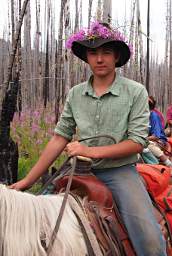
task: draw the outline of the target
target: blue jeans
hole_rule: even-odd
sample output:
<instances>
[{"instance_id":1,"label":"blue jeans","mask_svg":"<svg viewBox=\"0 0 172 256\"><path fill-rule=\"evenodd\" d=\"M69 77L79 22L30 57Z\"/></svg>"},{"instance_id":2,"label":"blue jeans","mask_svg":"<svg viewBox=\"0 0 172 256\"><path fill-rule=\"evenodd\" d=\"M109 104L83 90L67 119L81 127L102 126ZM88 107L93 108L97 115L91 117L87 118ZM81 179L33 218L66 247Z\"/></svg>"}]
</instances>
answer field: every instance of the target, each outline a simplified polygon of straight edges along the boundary
<instances>
[{"instance_id":1,"label":"blue jeans","mask_svg":"<svg viewBox=\"0 0 172 256\"><path fill-rule=\"evenodd\" d=\"M112 193L114 199L117 205L127 230L130 238L135 249L137 256L166 256L166 244L161 232L160 227L155 218L153 211L152 203L148 194L140 178L134 165L127 165L125 166L113 168L97 170L93 170L93 173L104 183L108 186Z\"/></svg>"}]
</instances>

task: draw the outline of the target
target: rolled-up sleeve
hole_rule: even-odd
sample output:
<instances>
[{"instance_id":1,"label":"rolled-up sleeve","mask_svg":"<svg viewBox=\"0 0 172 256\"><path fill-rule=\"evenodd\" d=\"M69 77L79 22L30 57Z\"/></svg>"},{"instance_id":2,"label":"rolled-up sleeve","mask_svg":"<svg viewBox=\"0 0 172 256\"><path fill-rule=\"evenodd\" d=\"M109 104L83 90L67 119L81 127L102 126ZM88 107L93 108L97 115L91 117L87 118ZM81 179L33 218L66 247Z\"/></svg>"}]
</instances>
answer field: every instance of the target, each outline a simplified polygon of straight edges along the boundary
<instances>
[{"instance_id":1,"label":"rolled-up sleeve","mask_svg":"<svg viewBox=\"0 0 172 256\"><path fill-rule=\"evenodd\" d=\"M58 122L54 130L55 134L58 134L64 137L70 141L71 139L72 141L72 137L75 133L76 129L76 125L75 120L74 120L72 111L70 101L71 103L72 93L72 88L69 92L64 108L59 121Z\"/></svg>"},{"instance_id":2,"label":"rolled-up sleeve","mask_svg":"<svg viewBox=\"0 0 172 256\"><path fill-rule=\"evenodd\" d=\"M140 90L137 92L136 93L133 99L133 102L131 110L130 109L128 128L128 139L130 139L134 141L135 142L139 143L145 147L147 146L148 142L147 138L148 134L149 121L149 117L150 113L148 103L148 94L144 86L142 86Z\"/></svg>"}]
</instances>

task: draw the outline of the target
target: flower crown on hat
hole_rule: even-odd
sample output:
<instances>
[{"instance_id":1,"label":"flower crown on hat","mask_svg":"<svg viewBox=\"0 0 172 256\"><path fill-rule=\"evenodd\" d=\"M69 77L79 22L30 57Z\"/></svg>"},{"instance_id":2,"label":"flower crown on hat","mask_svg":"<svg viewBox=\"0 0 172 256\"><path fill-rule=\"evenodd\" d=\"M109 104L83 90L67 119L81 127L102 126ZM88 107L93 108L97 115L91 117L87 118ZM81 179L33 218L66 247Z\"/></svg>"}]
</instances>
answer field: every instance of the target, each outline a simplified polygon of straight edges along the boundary
<instances>
[{"instance_id":1,"label":"flower crown on hat","mask_svg":"<svg viewBox=\"0 0 172 256\"><path fill-rule=\"evenodd\" d=\"M66 48L71 49L72 47L73 42L77 41L92 40L93 40L97 38L109 39L113 39L117 41L121 41L125 42L128 46L130 50L131 53L132 51L132 47L127 41L122 33L116 29L117 30L112 30L109 26L109 28L104 25L98 21L95 21L91 23L90 28L84 28L82 29L78 32L73 34L67 39L66 44Z\"/></svg>"}]
</instances>

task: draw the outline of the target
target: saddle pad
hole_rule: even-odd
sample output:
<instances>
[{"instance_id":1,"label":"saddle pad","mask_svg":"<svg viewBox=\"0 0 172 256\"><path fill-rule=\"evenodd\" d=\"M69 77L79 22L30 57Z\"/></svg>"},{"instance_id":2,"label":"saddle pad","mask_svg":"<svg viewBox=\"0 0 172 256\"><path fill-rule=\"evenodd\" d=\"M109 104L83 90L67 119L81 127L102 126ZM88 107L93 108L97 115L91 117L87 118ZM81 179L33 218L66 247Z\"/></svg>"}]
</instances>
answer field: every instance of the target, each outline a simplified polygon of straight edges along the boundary
<instances>
[{"instance_id":1,"label":"saddle pad","mask_svg":"<svg viewBox=\"0 0 172 256\"><path fill-rule=\"evenodd\" d=\"M170 176L171 176L170 172L170 168L166 166L158 164L159 165L152 164L154 165L148 164L139 164L139 162L136 166L137 170L146 183L146 187L149 193L154 197L155 197L162 193L167 187L170 181Z\"/></svg>"}]
</instances>

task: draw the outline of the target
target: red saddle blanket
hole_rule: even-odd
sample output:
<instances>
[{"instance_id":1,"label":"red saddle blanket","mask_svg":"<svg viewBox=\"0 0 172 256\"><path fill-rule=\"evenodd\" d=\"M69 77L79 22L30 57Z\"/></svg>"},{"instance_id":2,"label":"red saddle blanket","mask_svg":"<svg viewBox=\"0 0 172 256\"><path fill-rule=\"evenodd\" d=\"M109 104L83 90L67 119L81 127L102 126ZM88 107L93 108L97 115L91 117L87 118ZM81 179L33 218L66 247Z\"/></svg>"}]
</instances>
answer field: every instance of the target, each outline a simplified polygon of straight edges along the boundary
<instances>
[{"instance_id":1,"label":"red saddle blanket","mask_svg":"<svg viewBox=\"0 0 172 256\"><path fill-rule=\"evenodd\" d=\"M169 225L170 231L171 233L172 231L172 186L170 183L171 172L170 168L162 165L157 165L141 164L137 164L137 169L140 174L143 178L145 182L146 187L153 201L159 208L164 216L167 220Z\"/></svg>"},{"instance_id":2,"label":"red saddle blanket","mask_svg":"<svg viewBox=\"0 0 172 256\"><path fill-rule=\"evenodd\" d=\"M137 164L136 166L139 173L142 176L145 183L147 189L150 194L154 197L158 196L159 195L166 189L170 182L170 168L163 165L157 164Z\"/></svg>"}]
</instances>

